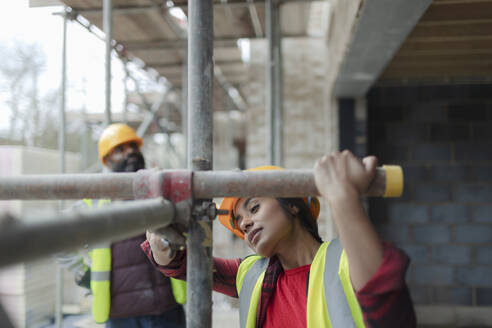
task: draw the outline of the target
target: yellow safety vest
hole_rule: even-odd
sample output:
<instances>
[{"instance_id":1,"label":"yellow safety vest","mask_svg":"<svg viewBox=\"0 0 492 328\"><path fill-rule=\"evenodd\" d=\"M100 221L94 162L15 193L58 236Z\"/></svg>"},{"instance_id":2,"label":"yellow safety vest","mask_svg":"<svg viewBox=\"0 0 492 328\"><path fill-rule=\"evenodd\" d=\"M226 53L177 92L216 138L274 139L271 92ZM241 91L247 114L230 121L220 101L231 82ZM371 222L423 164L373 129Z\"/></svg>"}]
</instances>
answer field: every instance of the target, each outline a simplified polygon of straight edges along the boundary
<instances>
[{"instance_id":1,"label":"yellow safety vest","mask_svg":"<svg viewBox=\"0 0 492 328\"><path fill-rule=\"evenodd\" d=\"M109 317L111 301L110 286L111 262L111 243L102 243L94 246L89 254L91 259L91 277L90 286L93 297L92 308L92 312L93 318L96 323L103 323L107 321ZM172 291L176 302L183 305L186 301L186 282L181 280L170 278ZM97 205L98 208L112 201L108 199L99 199ZM88 208L92 208L93 204L93 199L82 199Z\"/></svg>"},{"instance_id":2,"label":"yellow safety vest","mask_svg":"<svg viewBox=\"0 0 492 328\"><path fill-rule=\"evenodd\" d=\"M310 268L307 301L307 328L327 327L332 328L365 328L363 316L350 280L348 262L347 257L338 238L329 242L323 243L315 256ZM240 328L255 328L259 301L261 294L261 288L269 259L258 256L250 256L243 260L238 269L236 280L236 285L239 298Z\"/></svg>"}]
</instances>

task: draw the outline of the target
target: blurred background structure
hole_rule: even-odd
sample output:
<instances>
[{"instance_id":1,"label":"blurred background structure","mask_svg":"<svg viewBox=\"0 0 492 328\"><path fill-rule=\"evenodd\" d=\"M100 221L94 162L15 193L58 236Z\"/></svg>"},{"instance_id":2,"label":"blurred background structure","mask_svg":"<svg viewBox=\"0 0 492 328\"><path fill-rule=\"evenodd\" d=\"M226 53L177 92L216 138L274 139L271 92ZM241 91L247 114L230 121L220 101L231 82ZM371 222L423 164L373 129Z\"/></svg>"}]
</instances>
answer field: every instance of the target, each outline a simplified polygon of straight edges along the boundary
<instances>
[{"instance_id":1,"label":"blurred background structure","mask_svg":"<svg viewBox=\"0 0 492 328\"><path fill-rule=\"evenodd\" d=\"M213 98L214 170L242 169L272 162L288 168L311 168L318 157L339 149L349 149L361 157L370 154L378 156L381 163L403 165L406 189L401 199L369 199L367 205L371 218L384 238L404 249L412 259L407 278L421 327L492 327L492 0L265 0L214 0L214 79ZM43 81L48 59L39 46L20 41L1 45L0 78L1 103L4 113L0 121L0 175L60 173L58 139L61 133L59 107L65 108L66 172L99 172L96 141L107 122L126 121L144 137L144 153L148 166L162 169L187 167L187 0L112 0L111 66L104 54L104 15L103 0L29 0L30 11L50 10L59 25L58 48L65 44L68 55L65 69L66 91L61 80L62 60L49 84ZM47 327L53 325L56 311L56 268L51 258L0 269L0 300L16 327ZM90 297L72 282L73 278L65 272L61 308L65 327L93 327L89 315ZM214 256L237 257L249 254L241 241L218 224L214 230ZM99 61L71 62L71 52L77 42L68 32L63 44L63 19L72 31L76 26L101 46L87 48L86 58L98 51ZM1 211L34 218L41 212L57 211L57 202L37 201L0 201ZM213 327L229 327L238 322L236 301L214 293ZM326 206L322 205L321 236L329 241L335 234ZM96 93L93 87L96 83L79 75L96 67L100 79ZM90 108L98 97L97 108Z\"/></svg>"}]
</instances>

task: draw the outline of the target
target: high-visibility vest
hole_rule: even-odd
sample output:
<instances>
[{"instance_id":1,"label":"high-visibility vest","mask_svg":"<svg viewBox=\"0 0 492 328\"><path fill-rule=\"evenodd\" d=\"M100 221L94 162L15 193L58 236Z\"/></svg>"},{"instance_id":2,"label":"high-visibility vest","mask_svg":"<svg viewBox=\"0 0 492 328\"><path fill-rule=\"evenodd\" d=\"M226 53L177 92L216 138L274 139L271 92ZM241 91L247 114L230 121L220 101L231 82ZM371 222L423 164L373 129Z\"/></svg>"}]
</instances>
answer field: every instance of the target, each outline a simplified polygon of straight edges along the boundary
<instances>
[{"instance_id":1,"label":"high-visibility vest","mask_svg":"<svg viewBox=\"0 0 492 328\"><path fill-rule=\"evenodd\" d=\"M321 245L310 267L307 297L307 328L323 327L334 328L365 328L363 316L350 280L348 261L346 254L339 240L335 239ZM256 328L256 322L258 306L261 295L261 289L266 269L268 265L269 259L258 256L251 256L244 259L239 267L236 279L236 286L239 297L240 328Z\"/></svg>"},{"instance_id":2,"label":"high-visibility vest","mask_svg":"<svg viewBox=\"0 0 492 328\"><path fill-rule=\"evenodd\" d=\"M91 260L91 265L90 286L93 297L92 306L92 312L93 318L96 323L103 323L107 321L109 317L111 300L110 287L111 261L111 244L109 243L101 243L94 245L92 249L89 253ZM101 199L96 202L98 208L111 202L109 199ZM93 207L93 199L84 199L83 201L89 208Z\"/></svg>"},{"instance_id":3,"label":"high-visibility vest","mask_svg":"<svg viewBox=\"0 0 492 328\"><path fill-rule=\"evenodd\" d=\"M95 245L89 253L91 260L91 277L90 286L93 297L92 308L92 312L93 318L96 323L103 323L107 321L109 317L111 301L110 285L111 265L111 243L100 243ZM176 302L183 305L186 301L186 282L181 280L170 278L172 291ZM98 208L112 201L108 199L101 199L96 202ZM88 208L93 208L93 199L82 199Z\"/></svg>"}]
</instances>

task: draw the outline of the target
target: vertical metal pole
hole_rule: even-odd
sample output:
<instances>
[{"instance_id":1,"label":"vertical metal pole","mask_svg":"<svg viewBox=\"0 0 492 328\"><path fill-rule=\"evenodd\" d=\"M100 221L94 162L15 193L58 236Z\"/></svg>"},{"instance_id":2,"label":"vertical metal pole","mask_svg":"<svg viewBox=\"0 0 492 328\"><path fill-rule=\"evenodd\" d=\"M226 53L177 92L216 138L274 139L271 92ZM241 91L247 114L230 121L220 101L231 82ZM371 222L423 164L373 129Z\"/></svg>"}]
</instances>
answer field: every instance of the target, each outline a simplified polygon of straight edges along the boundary
<instances>
[{"instance_id":1,"label":"vertical metal pole","mask_svg":"<svg viewBox=\"0 0 492 328\"><path fill-rule=\"evenodd\" d=\"M188 97L189 111L188 122L189 140L188 145L189 149L188 164L192 170L211 170L213 161L213 113L212 106L214 69L213 68L213 0L189 0L188 59ZM187 279L188 283L187 296L187 328L211 328L211 320L212 264L212 223L209 219L195 216L191 221L188 233L187 246ZM195 202L194 206L201 206L201 202Z\"/></svg>"},{"instance_id":2,"label":"vertical metal pole","mask_svg":"<svg viewBox=\"0 0 492 328\"><path fill-rule=\"evenodd\" d=\"M112 0L103 0L103 28L105 35L106 48L105 57L105 126L106 126L112 123L111 112L111 63L112 41Z\"/></svg>"},{"instance_id":3,"label":"vertical metal pole","mask_svg":"<svg viewBox=\"0 0 492 328\"><path fill-rule=\"evenodd\" d=\"M182 94L182 108L181 112L182 130L182 136L184 140L184 146L185 144L184 150L183 157L183 166L186 167L188 162L188 142L189 138L188 131L188 63L187 59L188 53L188 48L186 44L184 48L182 71L182 88L181 86Z\"/></svg>"},{"instance_id":4,"label":"vertical metal pole","mask_svg":"<svg viewBox=\"0 0 492 328\"><path fill-rule=\"evenodd\" d=\"M265 9L265 27L267 40L268 44L266 64L266 93L265 97L266 103L266 115L267 137L267 155L268 163L279 165L277 161L278 157L276 153L278 147L277 140L278 133L276 131L278 116L278 97L276 72L278 64L277 60L280 59L276 55L276 49L278 46L276 29L277 19L276 11L278 10L278 6L275 0L266 0Z\"/></svg>"},{"instance_id":5,"label":"vertical metal pole","mask_svg":"<svg viewBox=\"0 0 492 328\"><path fill-rule=\"evenodd\" d=\"M277 0L274 5L272 14L274 18L273 21L273 46L274 56L273 54L274 62L274 93L273 97L275 98L275 136L274 140L275 154L275 159L274 163L279 166L283 166L283 141L284 139L283 126L283 69L281 39L280 10L280 4Z\"/></svg>"},{"instance_id":6,"label":"vertical metal pole","mask_svg":"<svg viewBox=\"0 0 492 328\"><path fill-rule=\"evenodd\" d=\"M59 135L60 169L60 173L65 173L65 122L66 100L66 50L67 28L67 19L68 21L67 12L63 17L63 30L62 53L62 66L61 87L60 94L61 92L60 118ZM63 317L62 314L63 292L63 267L56 265L56 293L55 316L55 328L62 328ZM63 207L63 201L59 201L59 207L60 211Z\"/></svg>"},{"instance_id":7,"label":"vertical metal pole","mask_svg":"<svg viewBox=\"0 0 492 328\"><path fill-rule=\"evenodd\" d=\"M82 167L83 171L87 169L89 165L88 157L89 152L88 148L89 138L89 128L87 110L87 82L85 78L83 80L83 89L84 101L82 111L83 127L81 133L81 145Z\"/></svg>"},{"instance_id":8,"label":"vertical metal pole","mask_svg":"<svg viewBox=\"0 0 492 328\"><path fill-rule=\"evenodd\" d=\"M129 75L128 65L126 61L124 63L125 76L124 81L124 99L123 118L123 122L128 125L128 116L129 96L129 91L128 87Z\"/></svg>"}]
</instances>

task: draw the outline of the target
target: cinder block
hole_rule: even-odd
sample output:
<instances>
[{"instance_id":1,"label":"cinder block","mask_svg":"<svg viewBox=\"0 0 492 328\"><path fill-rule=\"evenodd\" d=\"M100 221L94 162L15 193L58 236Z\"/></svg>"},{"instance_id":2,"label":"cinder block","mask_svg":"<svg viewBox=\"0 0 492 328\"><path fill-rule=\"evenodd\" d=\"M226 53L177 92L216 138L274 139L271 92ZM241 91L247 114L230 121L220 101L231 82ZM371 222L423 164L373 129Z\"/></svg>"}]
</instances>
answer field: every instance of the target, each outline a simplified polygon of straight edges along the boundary
<instances>
[{"instance_id":1,"label":"cinder block","mask_svg":"<svg viewBox=\"0 0 492 328\"><path fill-rule=\"evenodd\" d=\"M458 283L463 284L467 286L474 287L492 287L492 267L488 266L477 266L475 267L458 267L456 270L456 278Z\"/></svg>"},{"instance_id":2,"label":"cinder block","mask_svg":"<svg viewBox=\"0 0 492 328\"><path fill-rule=\"evenodd\" d=\"M424 165L417 165L404 164L402 167L404 174L406 184L425 180L427 182L430 177L430 171L428 166Z\"/></svg>"},{"instance_id":3,"label":"cinder block","mask_svg":"<svg viewBox=\"0 0 492 328\"><path fill-rule=\"evenodd\" d=\"M471 168L472 174L472 178L476 180L477 181L492 181L492 165L476 165ZM490 129L492 134L492 126Z\"/></svg>"},{"instance_id":4,"label":"cinder block","mask_svg":"<svg viewBox=\"0 0 492 328\"><path fill-rule=\"evenodd\" d=\"M429 221L429 210L427 206L404 203L395 203L390 205L390 221L397 223L424 223Z\"/></svg>"},{"instance_id":5,"label":"cinder block","mask_svg":"<svg viewBox=\"0 0 492 328\"><path fill-rule=\"evenodd\" d=\"M470 139L470 129L468 125L464 124L453 124L435 123L430 126L430 141L434 142L445 141L465 141Z\"/></svg>"},{"instance_id":6,"label":"cinder block","mask_svg":"<svg viewBox=\"0 0 492 328\"><path fill-rule=\"evenodd\" d=\"M492 288L477 288L476 291L476 296L477 306L491 306L492 304Z\"/></svg>"},{"instance_id":7,"label":"cinder block","mask_svg":"<svg viewBox=\"0 0 492 328\"><path fill-rule=\"evenodd\" d=\"M408 226L400 224L386 224L382 225L376 225L376 229L381 236L382 240L394 242L399 244L409 241L409 230Z\"/></svg>"},{"instance_id":8,"label":"cinder block","mask_svg":"<svg viewBox=\"0 0 492 328\"><path fill-rule=\"evenodd\" d=\"M446 163L447 164L433 164L431 168L431 176L433 180L442 181L451 181L453 182L458 181L462 181L469 178L469 169L466 165Z\"/></svg>"},{"instance_id":9,"label":"cinder block","mask_svg":"<svg viewBox=\"0 0 492 328\"><path fill-rule=\"evenodd\" d=\"M420 124L389 124L387 127L387 136L389 141L394 144L411 144L428 141L427 126Z\"/></svg>"},{"instance_id":10,"label":"cinder block","mask_svg":"<svg viewBox=\"0 0 492 328\"><path fill-rule=\"evenodd\" d=\"M454 226L454 237L455 241L462 243L485 243L492 242L492 228L487 225L465 225L461 226Z\"/></svg>"},{"instance_id":11,"label":"cinder block","mask_svg":"<svg viewBox=\"0 0 492 328\"><path fill-rule=\"evenodd\" d=\"M480 205L482 206L478 206L474 207L474 220L475 222L486 223L492 223L492 205Z\"/></svg>"},{"instance_id":12,"label":"cinder block","mask_svg":"<svg viewBox=\"0 0 492 328\"><path fill-rule=\"evenodd\" d=\"M388 140L386 128L386 124L379 123L375 122L370 122L369 125L369 140L373 143L383 143L387 141Z\"/></svg>"},{"instance_id":13,"label":"cinder block","mask_svg":"<svg viewBox=\"0 0 492 328\"><path fill-rule=\"evenodd\" d=\"M464 184L458 184L455 189L455 200L459 202L480 203L480 202L485 203L489 203L492 199L492 185L490 185L479 183L470 183Z\"/></svg>"},{"instance_id":14,"label":"cinder block","mask_svg":"<svg viewBox=\"0 0 492 328\"><path fill-rule=\"evenodd\" d=\"M454 147L455 151L455 159L459 161L488 161L492 160L492 142L472 142L474 143L468 142L456 142Z\"/></svg>"},{"instance_id":15,"label":"cinder block","mask_svg":"<svg viewBox=\"0 0 492 328\"><path fill-rule=\"evenodd\" d=\"M451 285L453 282L454 273L453 275L453 268L449 266L439 265L427 265L424 264L420 265L416 265L414 269L415 275L415 280L417 284L438 286L442 286Z\"/></svg>"},{"instance_id":16,"label":"cinder block","mask_svg":"<svg viewBox=\"0 0 492 328\"><path fill-rule=\"evenodd\" d=\"M432 244L439 244L448 243L450 240L450 230L448 226L442 225L420 225L413 227L413 232L414 240L419 243Z\"/></svg>"},{"instance_id":17,"label":"cinder block","mask_svg":"<svg viewBox=\"0 0 492 328\"><path fill-rule=\"evenodd\" d=\"M468 211L466 206L458 204L447 204L443 205L435 205L431 207L431 220L435 222L442 223L463 223L468 221L469 219Z\"/></svg>"},{"instance_id":18,"label":"cinder block","mask_svg":"<svg viewBox=\"0 0 492 328\"><path fill-rule=\"evenodd\" d=\"M447 109L444 105L434 104L418 104L417 106L413 106L411 109L406 112L408 120L421 123L442 122L447 121Z\"/></svg>"},{"instance_id":19,"label":"cinder block","mask_svg":"<svg viewBox=\"0 0 492 328\"><path fill-rule=\"evenodd\" d=\"M476 250L476 262L479 264L492 264L492 247L478 247Z\"/></svg>"},{"instance_id":20,"label":"cinder block","mask_svg":"<svg viewBox=\"0 0 492 328\"><path fill-rule=\"evenodd\" d=\"M472 288L460 287L434 287L433 290L433 298L434 304L445 305L457 305L472 306Z\"/></svg>"},{"instance_id":21,"label":"cinder block","mask_svg":"<svg viewBox=\"0 0 492 328\"><path fill-rule=\"evenodd\" d=\"M388 222L389 212L389 205L390 205L385 199L377 198L369 198L369 217L373 223L377 224L382 223L386 223Z\"/></svg>"},{"instance_id":22,"label":"cinder block","mask_svg":"<svg viewBox=\"0 0 492 328\"><path fill-rule=\"evenodd\" d=\"M445 184L419 184L415 186L415 198L417 201L434 202L441 202L450 201L452 197L451 198L451 193L450 186Z\"/></svg>"},{"instance_id":23,"label":"cinder block","mask_svg":"<svg viewBox=\"0 0 492 328\"><path fill-rule=\"evenodd\" d=\"M470 247L450 245L443 245L441 246L434 246L432 249L432 255L433 261L440 263L447 264L466 264L470 263L471 257L471 249Z\"/></svg>"},{"instance_id":24,"label":"cinder block","mask_svg":"<svg viewBox=\"0 0 492 328\"><path fill-rule=\"evenodd\" d=\"M450 144L434 143L429 144L418 144L414 146L413 155L413 160L428 161L447 161L451 160L451 148Z\"/></svg>"},{"instance_id":25,"label":"cinder block","mask_svg":"<svg viewBox=\"0 0 492 328\"><path fill-rule=\"evenodd\" d=\"M431 288L426 286L416 286L412 285L409 289L411 298L414 304L422 305L426 305L431 304Z\"/></svg>"},{"instance_id":26,"label":"cinder block","mask_svg":"<svg viewBox=\"0 0 492 328\"><path fill-rule=\"evenodd\" d=\"M479 141L492 140L492 125L489 121L485 123L473 123L471 126L471 138L474 140Z\"/></svg>"},{"instance_id":27,"label":"cinder block","mask_svg":"<svg viewBox=\"0 0 492 328\"><path fill-rule=\"evenodd\" d=\"M470 103L468 104L453 104L449 105L448 112L448 118L450 122L457 121L465 122L472 121L484 121L488 119L488 105L481 103Z\"/></svg>"},{"instance_id":28,"label":"cinder block","mask_svg":"<svg viewBox=\"0 0 492 328\"><path fill-rule=\"evenodd\" d=\"M423 245L405 244L399 244L398 247L402 248L407 254L410 258L413 263L426 263L429 261L430 257L430 252L429 247Z\"/></svg>"},{"instance_id":29,"label":"cinder block","mask_svg":"<svg viewBox=\"0 0 492 328\"><path fill-rule=\"evenodd\" d=\"M378 156L380 163L393 163L396 161L404 161L409 159L409 146L405 145L398 145L398 146L386 143L379 143L372 146L373 155Z\"/></svg>"}]
</instances>

